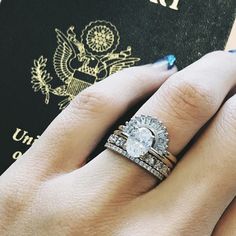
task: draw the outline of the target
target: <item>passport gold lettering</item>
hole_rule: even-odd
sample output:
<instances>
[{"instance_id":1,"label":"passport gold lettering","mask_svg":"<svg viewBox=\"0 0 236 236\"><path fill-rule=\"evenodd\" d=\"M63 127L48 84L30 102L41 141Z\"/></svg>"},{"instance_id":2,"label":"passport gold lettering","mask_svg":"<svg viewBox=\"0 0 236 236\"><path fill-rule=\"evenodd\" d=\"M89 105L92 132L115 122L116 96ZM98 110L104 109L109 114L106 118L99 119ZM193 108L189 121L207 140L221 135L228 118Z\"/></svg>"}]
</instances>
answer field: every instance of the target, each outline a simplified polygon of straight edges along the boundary
<instances>
[{"instance_id":1,"label":"passport gold lettering","mask_svg":"<svg viewBox=\"0 0 236 236\"><path fill-rule=\"evenodd\" d=\"M12 156L13 159L16 160L23 155L22 152L18 151L16 151Z\"/></svg>"},{"instance_id":2,"label":"passport gold lettering","mask_svg":"<svg viewBox=\"0 0 236 236\"><path fill-rule=\"evenodd\" d=\"M21 141L28 132L26 131L21 130L23 129L17 128L14 134L13 135L13 140L16 141Z\"/></svg>"},{"instance_id":3,"label":"passport gold lettering","mask_svg":"<svg viewBox=\"0 0 236 236\"><path fill-rule=\"evenodd\" d=\"M23 130L19 128L18 127L13 135L13 140L18 142L22 142L24 144L28 145L32 145L32 144L34 140L34 138L28 135L28 132Z\"/></svg>"},{"instance_id":4,"label":"passport gold lettering","mask_svg":"<svg viewBox=\"0 0 236 236\"><path fill-rule=\"evenodd\" d=\"M168 7L174 10L178 10L178 8L179 0L173 0L171 4L169 5L168 5L166 0L150 0L150 2L152 2L156 4L160 4L165 7Z\"/></svg>"},{"instance_id":5,"label":"passport gold lettering","mask_svg":"<svg viewBox=\"0 0 236 236\"><path fill-rule=\"evenodd\" d=\"M13 135L12 134L12 139L17 142L19 142L25 145L30 146L35 142L37 141L40 136L38 135L35 137L34 137L30 135L29 136L29 132L20 128L16 128L16 129ZM16 160L22 156L23 154L23 152L21 151L15 151L12 156L13 159Z\"/></svg>"}]
</instances>

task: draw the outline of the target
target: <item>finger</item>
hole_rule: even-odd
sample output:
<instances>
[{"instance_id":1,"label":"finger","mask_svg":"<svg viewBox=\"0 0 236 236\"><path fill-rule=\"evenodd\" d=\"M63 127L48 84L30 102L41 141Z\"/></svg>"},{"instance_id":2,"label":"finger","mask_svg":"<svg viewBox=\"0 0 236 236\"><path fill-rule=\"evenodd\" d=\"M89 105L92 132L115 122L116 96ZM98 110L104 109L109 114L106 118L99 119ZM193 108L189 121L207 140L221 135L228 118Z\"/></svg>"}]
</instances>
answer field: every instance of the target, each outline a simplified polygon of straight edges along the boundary
<instances>
[{"instance_id":1,"label":"finger","mask_svg":"<svg viewBox=\"0 0 236 236\"><path fill-rule=\"evenodd\" d=\"M179 164L164 184L158 189L153 190L148 197L152 197L163 206L163 210L171 201L174 205L178 219L175 224L184 223L190 225L204 225L204 233L201 235L210 235L219 219L236 194L236 186L235 182L236 176L236 156L235 158L236 148L235 144L236 140L235 130L236 132L236 96L232 96L224 105L205 131ZM191 232L187 232L191 235Z\"/></svg>"},{"instance_id":2,"label":"finger","mask_svg":"<svg viewBox=\"0 0 236 236\"><path fill-rule=\"evenodd\" d=\"M229 236L236 235L236 197L226 210L217 224L212 235L215 236Z\"/></svg>"},{"instance_id":3,"label":"finger","mask_svg":"<svg viewBox=\"0 0 236 236\"><path fill-rule=\"evenodd\" d=\"M126 69L109 77L103 81L97 83L81 92L71 103L65 110L61 112L45 131L41 137L28 153L27 156L31 155L34 162L37 161L38 169L42 165L44 169L53 168L56 173L58 170L65 171L74 169L82 165L89 154L95 147L110 126L125 112L133 105L153 92L171 75L176 72L176 67L168 68L169 63L166 57L157 63Z\"/></svg>"},{"instance_id":4,"label":"finger","mask_svg":"<svg viewBox=\"0 0 236 236\"><path fill-rule=\"evenodd\" d=\"M139 110L136 114L141 114L154 116L163 121L168 130L170 140L169 147L169 151L176 155L180 152L196 133L216 112L227 94L236 81L235 75L236 71L236 56L223 52L215 52L205 57L183 70L175 74L168 80L161 87ZM91 173L100 172L99 179L106 182L116 178L116 181L124 184L116 184L115 188L122 185L123 191L140 193L148 190L156 183L156 179L147 172L138 166L117 154L115 154L109 150L104 150L87 168L92 168Z\"/></svg>"}]
</instances>

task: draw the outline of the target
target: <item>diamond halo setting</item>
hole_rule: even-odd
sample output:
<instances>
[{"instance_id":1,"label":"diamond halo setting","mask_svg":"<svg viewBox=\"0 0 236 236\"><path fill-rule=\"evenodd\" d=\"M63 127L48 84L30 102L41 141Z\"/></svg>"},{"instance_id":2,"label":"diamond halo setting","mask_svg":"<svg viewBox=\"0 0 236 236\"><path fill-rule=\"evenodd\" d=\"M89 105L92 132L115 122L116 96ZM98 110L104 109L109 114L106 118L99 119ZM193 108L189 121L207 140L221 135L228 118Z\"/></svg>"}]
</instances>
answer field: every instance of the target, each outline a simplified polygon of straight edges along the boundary
<instances>
[{"instance_id":1,"label":"diamond halo setting","mask_svg":"<svg viewBox=\"0 0 236 236\"><path fill-rule=\"evenodd\" d=\"M139 157L147 154L151 147L155 149L160 155L165 155L167 152L168 144L169 138L168 140L168 135L166 127L157 119L150 116L140 115L142 116L136 116L132 118L129 122L127 122L123 129L124 134L127 135L126 149L129 155L135 157Z\"/></svg>"}]
</instances>

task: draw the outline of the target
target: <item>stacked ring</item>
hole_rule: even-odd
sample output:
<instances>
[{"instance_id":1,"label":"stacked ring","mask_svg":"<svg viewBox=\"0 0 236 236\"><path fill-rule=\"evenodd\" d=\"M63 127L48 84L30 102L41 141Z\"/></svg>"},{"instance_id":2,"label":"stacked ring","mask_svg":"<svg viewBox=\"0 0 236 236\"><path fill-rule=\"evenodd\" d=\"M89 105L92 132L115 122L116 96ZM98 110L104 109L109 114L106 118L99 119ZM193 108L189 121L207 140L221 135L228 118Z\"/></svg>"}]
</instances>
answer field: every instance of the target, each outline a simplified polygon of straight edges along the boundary
<instances>
[{"instance_id":1,"label":"stacked ring","mask_svg":"<svg viewBox=\"0 0 236 236\"><path fill-rule=\"evenodd\" d=\"M105 147L127 158L148 171L162 181L168 176L176 164L177 160L171 153L167 151L169 141L168 136L167 128L157 119L153 117L149 116L142 115L133 117L130 121L125 123L125 125L121 125L111 134L106 143Z\"/></svg>"}]
</instances>

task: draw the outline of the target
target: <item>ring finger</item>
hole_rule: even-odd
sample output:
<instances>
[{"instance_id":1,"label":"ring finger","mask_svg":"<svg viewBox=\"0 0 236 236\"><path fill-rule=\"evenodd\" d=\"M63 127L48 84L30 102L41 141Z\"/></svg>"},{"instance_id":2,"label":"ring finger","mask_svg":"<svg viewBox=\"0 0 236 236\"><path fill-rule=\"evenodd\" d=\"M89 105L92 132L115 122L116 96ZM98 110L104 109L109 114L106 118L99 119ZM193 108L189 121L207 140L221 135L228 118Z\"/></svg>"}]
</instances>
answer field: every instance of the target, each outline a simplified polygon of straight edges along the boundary
<instances>
[{"instance_id":1,"label":"ring finger","mask_svg":"<svg viewBox=\"0 0 236 236\"><path fill-rule=\"evenodd\" d=\"M200 60L172 76L145 104L139 109L135 115L141 114L154 116L163 121L168 130L170 140L169 147L169 151L176 156L187 144L196 133L217 111L231 88L235 85L236 81L235 75L236 71L236 56L229 53L221 52L214 52L204 57ZM106 186L108 182L115 180L116 182L115 186L113 185L114 190L132 194L139 194L148 190L156 184L156 178L138 166L117 154L111 151L106 149L85 167L87 173L96 173L97 184L101 185L101 180Z\"/></svg>"}]
</instances>

